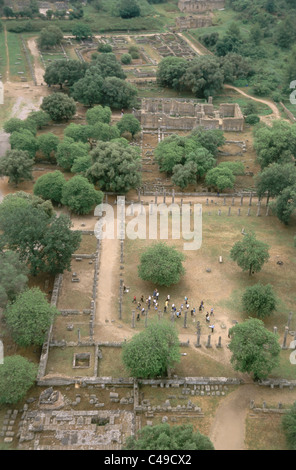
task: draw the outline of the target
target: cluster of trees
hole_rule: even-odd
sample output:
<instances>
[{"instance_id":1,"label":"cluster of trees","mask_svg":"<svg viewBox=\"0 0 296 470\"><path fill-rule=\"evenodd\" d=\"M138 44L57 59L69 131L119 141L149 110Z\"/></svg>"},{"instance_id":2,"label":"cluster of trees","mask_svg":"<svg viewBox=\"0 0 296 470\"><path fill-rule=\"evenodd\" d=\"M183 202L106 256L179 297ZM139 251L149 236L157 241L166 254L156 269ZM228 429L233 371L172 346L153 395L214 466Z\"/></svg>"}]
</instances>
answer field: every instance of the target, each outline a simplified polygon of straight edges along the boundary
<instances>
[{"instance_id":1,"label":"cluster of trees","mask_svg":"<svg viewBox=\"0 0 296 470\"><path fill-rule=\"evenodd\" d=\"M157 70L157 82L160 86L172 88L178 91L190 90L197 98L206 98L213 95L222 90L224 83L233 83L236 79L250 77L253 73L253 68L249 60L236 53L232 52L221 58L213 55L208 55L198 56L189 61L183 58L173 57L165 57L159 64Z\"/></svg>"},{"instance_id":2,"label":"cluster of trees","mask_svg":"<svg viewBox=\"0 0 296 470\"><path fill-rule=\"evenodd\" d=\"M42 346L54 317L58 314L58 310L48 302L45 294L38 288L28 288L28 274L35 276L41 273L48 273L53 276L66 270L70 270L72 255L78 248L81 242L81 233L71 229L72 225L70 218L64 214L58 216L54 211L51 203L39 197L22 192L6 195L1 204L0 209L0 302L6 327L15 343L21 347ZM7 356L0 368L0 403L14 403L23 398L36 379L37 366L21 356Z\"/></svg>"},{"instance_id":3,"label":"cluster of trees","mask_svg":"<svg viewBox=\"0 0 296 470\"><path fill-rule=\"evenodd\" d=\"M66 86L69 91L71 97L87 106L92 106L96 104L100 104L117 109L126 109L136 106L137 90L133 85L125 81L126 76L124 73L120 63L112 52L97 54L90 64L80 63L74 60L66 60L56 61L47 66L44 77L45 82L50 86L57 85L61 87Z\"/></svg>"},{"instance_id":4,"label":"cluster of trees","mask_svg":"<svg viewBox=\"0 0 296 470\"><path fill-rule=\"evenodd\" d=\"M259 15L252 19L248 18L245 21L251 25L248 36L242 34L240 28L235 22L232 22L222 38L217 32L204 34L199 37L200 41L223 61L228 56L234 54L241 62L241 72L238 77L235 74L229 83L235 82L238 85L251 85L254 92L260 96L272 96L274 100L279 101L281 96L289 92L289 84L293 78L289 81L289 72L291 68L295 70L295 51L293 51L293 46L295 42L295 30L294 25L296 17L296 9L279 19L273 14L266 13ZM253 10L250 6L250 10L244 10L245 12ZM286 55L291 51L290 57ZM250 2L240 2L244 4ZM230 79L227 77L226 82Z\"/></svg>"},{"instance_id":5,"label":"cluster of trees","mask_svg":"<svg viewBox=\"0 0 296 470\"><path fill-rule=\"evenodd\" d=\"M72 254L78 248L81 238L79 232L71 230L72 224L70 218L64 214L58 215L54 212L52 204L49 200L45 200L40 197L21 192L17 192L9 195L4 198L0 209L0 225L1 229L0 244L1 250L5 249L16 251L19 255L21 261L25 262L28 267L31 274L35 276L41 272L46 272L54 275L70 268L71 258Z\"/></svg>"},{"instance_id":6,"label":"cluster of trees","mask_svg":"<svg viewBox=\"0 0 296 470\"><path fill-rule=\"evenodd\" d=\"M256 176L255 180L257 193L260 198L266 193L268 198L275 198L270 204L273 211L283 223L288 224L292 215L296 209L296 168L295 163L296 149L295 144L296 128L295 124L290 124L284 121L274 121L272 126L261 125L254 130L254 147L256 151L258 161L261 167L261 172Z\"/></svg>"},{"instance_id":7,"label":"cluster of trees","mask_svg":"<svg viewBox=\"0 0 296 470\"><path fill-rule=\"evenodd\" d=\"M201 127L193 130L189 136L184 137L177 135L173 135L165 139L159 143L155 150L155 158L159 166L160 172L165 172L172 177L172 182L184 190L189 184L197 183L197 180L204 178L207 185L218 191L233 188L236 175L244 174L244 165L240 162L224 162L216 166L217 160L218 148L225 143L225 139L222 131L218 130L205 130Z\"/></svg>"},{"instance_id":8,"label":"cluster of trees","mask_svg":"<svg viewBox=\"0 0 296 470\"><path fill-rule=\"evenodd\" d=\"M86 114L87 123L83 125L72 123L65 128L63 141L51 132L43 133L36 137L37 130L47 125L51 116L43 110L31 113L25 121L13 117L4 123L4 130L10 134L11 150L7 151L0 163L0 175L8 176L10 184L16 185L25 180L33 180L32 174L35 158L42 157L51 162L55 162L64 170L77 174L67 182L62 172L57 171L46 174L38 178L34 186L34 194L50 201L54 204L63 204L76 214L88 214L93 206L99 204L103 198L103 193L95 189L94 185L98 185L104 191L126 192L139 186L141 181L141 171L140 152L138 147L130 146L129 142L141 129L139 121L132 114L125 114L114 126L110 124L112 112L110 108L99 105L88 110ZM60 100L57 95L68 98L65 94L55 93L47 98L54 98L53 112L57 113ZM48 106L44 107L51 112Z\"/></svg>"}]
</instances>

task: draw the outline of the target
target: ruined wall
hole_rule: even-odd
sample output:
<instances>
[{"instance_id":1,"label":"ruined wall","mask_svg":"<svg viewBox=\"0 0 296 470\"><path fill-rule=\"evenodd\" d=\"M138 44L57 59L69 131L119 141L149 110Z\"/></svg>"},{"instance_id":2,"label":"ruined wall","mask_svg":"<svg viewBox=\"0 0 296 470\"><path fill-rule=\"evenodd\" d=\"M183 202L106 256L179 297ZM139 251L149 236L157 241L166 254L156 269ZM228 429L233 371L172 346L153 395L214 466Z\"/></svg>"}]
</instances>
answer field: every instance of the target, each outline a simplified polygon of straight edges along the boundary
<instances>
[{"instance_id":1,"label":"ruined wall","mask_svg":"<svg viewBox=\"0 0 296 470\"><path fill-rule=\"evenodd\" d=\"M220 9L225 7L225 0L179 0L178 4L178 8L183 12L188 12L188 13L211 11L215 9Z\"/></svg>"},{"instance_id":2,"label":"ruined wall","mask_svg":"<svg viewBox=\"0 0 296 470\"><path fill-rule=\"evenodd\" d=\"M225 131L243 131L244 125L244 119L238 103L221 104L219 110L215 110L211 98L207 104L192 100L172 99L151 99L147 98L142 100L142 106L141 111L135 111L134 114L140 121L143 129L180 130L191 130L196 127L202 126L206 129L221 129Z\"/></svg>"},{"instance_id":3,"label":"ruined wall","mask_svg":"<svg viewBox=\"0 0 296 470\"><path fill-rule=\"evenodd\" d=\"M181 17L176 18L176 25L180 30L193 29L198 28L207 27L212 25L212 20L210 16L202 15L197 15L193 16Z\"/></svg>"},{"instance_id":4,"label":"ruined wall","mask_svg":"<svg viewBox=\"0 0 296 470\"><path fill-rule=\"evenodd\" d=\"M235 131L239 132L243 131L244 127L244 118L239 106L236 102L235 104L220 104L220 115L222 119L222 131Z\"/></svg>"}]
</instances>

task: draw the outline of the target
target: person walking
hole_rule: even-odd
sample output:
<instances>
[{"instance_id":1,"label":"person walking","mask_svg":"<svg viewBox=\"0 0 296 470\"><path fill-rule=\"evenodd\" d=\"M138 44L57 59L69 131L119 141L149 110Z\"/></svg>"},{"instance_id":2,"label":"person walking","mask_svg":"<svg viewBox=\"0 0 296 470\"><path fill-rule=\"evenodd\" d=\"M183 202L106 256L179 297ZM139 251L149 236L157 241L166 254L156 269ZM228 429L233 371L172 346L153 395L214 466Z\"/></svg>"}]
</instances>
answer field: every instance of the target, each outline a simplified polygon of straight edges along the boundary
<instances>
[{"instance_id":1,"label":"person walking","mask_svg":"<svg viewBox=\"0 0 296 470\"><path fill-rule=\"evenodd\" d=\"M211 328L213 334L214 330L215 325L210 325L209 328Z\"/></svg>"}]
</instances>

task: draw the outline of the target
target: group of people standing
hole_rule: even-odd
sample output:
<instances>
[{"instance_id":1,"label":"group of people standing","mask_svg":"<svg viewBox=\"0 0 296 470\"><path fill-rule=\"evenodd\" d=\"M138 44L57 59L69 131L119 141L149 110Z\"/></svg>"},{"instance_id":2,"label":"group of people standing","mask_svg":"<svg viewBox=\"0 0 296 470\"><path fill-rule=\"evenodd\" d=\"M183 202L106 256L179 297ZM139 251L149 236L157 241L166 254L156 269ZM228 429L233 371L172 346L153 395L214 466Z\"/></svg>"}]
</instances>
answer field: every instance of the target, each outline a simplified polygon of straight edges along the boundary
<instances>
[{"instance_id":1,"label":"group of people standing","mask_svg":"<svg viewBox=\"0 0 296 470\"><path fill-rule=\"evenodd\" d=\"M155 288L152 295L150 295L145 299L143 294L140 298L140 301L137 301L137 297L135 295L132 302L137 305L136 309L140 311L137 315L137 320L140 320L140 314L145 315L146 308L142 305L146 304L148 311L152 308L157 312L159 308L159 291ZM184 297L184 302L178 308L173 302L171 305L171 313L177 317L175 318L180 318L183 311L190 312L192 318L196 316L196 310L193 306L190 310L189 300L187 296ZM170 302L171 300L170 295L167 295L164 305L163 309L164 313L168 312L170 307ZM206 322L209 323L211 322L210 318L214 315L214 310L212 307L209 312L206 313ZM204 312L204 303L202 299L199 308L199 312ZM214 324L209 326L214 332Z\"/></svg>"}]
</instances>

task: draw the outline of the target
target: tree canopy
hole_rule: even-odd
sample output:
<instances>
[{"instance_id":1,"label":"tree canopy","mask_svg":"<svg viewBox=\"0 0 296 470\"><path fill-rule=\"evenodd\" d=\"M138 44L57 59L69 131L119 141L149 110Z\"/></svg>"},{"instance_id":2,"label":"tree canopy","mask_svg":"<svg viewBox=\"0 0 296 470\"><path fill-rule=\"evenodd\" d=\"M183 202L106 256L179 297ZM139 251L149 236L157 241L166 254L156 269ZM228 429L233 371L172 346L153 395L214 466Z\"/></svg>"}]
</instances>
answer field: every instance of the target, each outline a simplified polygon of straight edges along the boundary
<instances>
[{"instance_id":1,"label":"tree canopy","mask_svg":"<svg viewBox=\"0 0 296 470\"><path fill-rule=\"evenodd\" d=\"M46 296L39 288L31 288L33 289L28 289L18 295L14 302L9 304L6 308L4 314L7 325L15 342L22 347L27 347L31 345L36 345L41 346L45 339L48 329L52 322L54 317L58 314L58 310L47 301Z\"/></svg>"},{"instance_id":2,"label":"tree canopy","mask_svg":"<svg viewBox=\"0 0 296 470\"><path fill-rule=\"evenodd\" d=\"M158 242L147 248L142 254L140 258L140 263L138 267L138 274L140 278L146 281L149 281L157 285L168 286L178 283L182 275L184 275L185 271L182 263L185 259L184 254L178 251L173 247L168 246L165 242Z\"/></svg>"},{"instance_id":3,"label":"tree canopy","mask_svg":"<svg viewBox=\"0 0 296 470\"><path fill-rule=\"evenodd\" d=\"M54 61L48 65L45 70L44 79L46 83L50 86L55 85L59 85L61 89L65 85L69 87L73 86L75 82L84 77L84 76L89 65L84 62L81 62L77 60L71 59L63 59Z\"/></svg>"},{"instance_id":4,"label":"tree canopy","mask_svg":"<svg viewBox=\"0 0 296 470\"><path fill-rule=\"evenodd\" d=\"M156 425L150 426L145 426L134 436L129 437L123 450L203 450L214 450L214 446L208 437L202 434L198 431L194 431L193 426L185 424L183 425L175 425L171 426L167 423L164 423Z\"/></svg>"},{"instance_id":5,"label":"tree canopy","mask_svg":"<svg viewBox=\"0 0 296 470\"><path fill-rule=\"evenodd\" d=\"M41 105L41 109L50 115L51 119L54 121L59 121L68 120L72 118L76 112L76 106L75 102L72 98L68 96L63 93L52 93L51 95L44 97Z\"/></svg>"},{"instance_id":6,"label":"tree canopy","mask_svg":"<svg viewBox=\"0 0 296 470\"><path fill-rule=\"evenodd\" d=\"M100 191L97 191L91 183L84 177L80 175L76 175L64 184L62 191L62 195L61 202L66 206L72 211L77 214L88 214L94 205L98 205L102 202L104 194Z\"/></svg>"},{"instance_id":7,"label":"tree canopy","mask_svg":"<svg viewBox=\"0 0 296 470\"><path fill-rule=\"evenodd\" d=\"M8 176L8 180L9 184L14 184L17 186L20 182L33 179L32 173L34 161L30 157L27 151L18 150L17 148L13 150L8 150L5 154L0 160L0 176Z\"/></svg>"},{"instance_id":8,"label":"tree canopy","mask_svg":"<svg viewBox=\"0 0 296 470\"><path fill-rule=\"evenodd\" d=\"M114 192L125 193L132 189L137 188L140 184L141 179L140 168L141 165L139 148L129 146L126 140L122 139L108 142L98 142L96 146L90 153L92 161L90 168L86 171L85 175L92 183L97 184L102 191L110 191Z\"/></svg>"},{"instance_id":9,"label":"tree canopy","mask_svg":"<svg viewBox=\"0 0 296 470\"><path fill-rule=\"evenodd\" d=\"M20 258L18 254L12 251L4 251L0 253L0 307L5 307L8 301L14 301L17 295L26 287L28 280L28 270L24 262L20 261Z\"/></svg>"},{"instance_id":10,"label":"tree canopy","mask_svg":"<svg viewBox=\"0 0 296 470\"><path fill-rule=\"evenodd\" d=\"M296 155L296 124L290 124L284 121L275 120L277 121L273 121L272 126L262 125L254 131L254 145L257 155L258 161L262 169L266 168L269 164L273 163L284 164L293 162Z\"/></svg>"},{"instance_id":11,"label":"tree canopy","mask_svg":"<svg viewBox=\"0 0 296 470\"><path fill-rule=\"evenodd\" d=\"M14 355L12 356L7 356L4 362L0 367L0 404L13 404L24 398L29 389L32 387L36 379L38 366L27 359L19 355Z\"/></svg>"},{"instance_id":12,"label":"tree canopy","mask_svg":"<svg viewBox=\"0 0 296 470\"><path fill-rule=\"evenodd\" d=\"M242 297L242 301L244 310L249 316L255 316L258 318L262 319L273 314L276 309L277 305L277 301L276 296L272 287L270 284L264 285L258 283L254 285L247 287Z\"/></svg>"},{"instance_id":13,"label":"tree canopy","mask_svg":"<svg viewBox=\"0 0 296 470\"><path fill-rule=\"evenodd\" d=\"M248 233L243 236L243 240L235 243L230 252L230 256L232 260L237 262L238 266L242 268L243 271L248 271L250 276L252 273L261 271L263 264L268 261L269 257L268 245L265 243L257 239L254 233Z\"/></svg>"},{"instance_id":14,"label":"tree canopy","mask_svg":"<svg viewBox=\"0 0 296 470\"><path fill-rule=\"evenodd\" d=\"M61 43L63 38L63 33L60 28L54 25L49 25L41 30L38 40L38 45L41 50L45 49L49 49Z\"/></svg>"},{"instance_id":15,"label":"tree canopy","mask_svg":"<svg viewBox=\"0 0 296 470\"><path fill-rule=\"evenodd\" d=\"M255 380L264 380L268 375L279 362L280 346L278 342L278 335L266 329L262 320L252 318L247 320L240 324L237 324L228 331L231 338L229 348L232 353L231 362L236 370L253 374Z\"/></svg>"},{"instance_id":16,"label":"tree canopy","mask_svg":"<svg viewBox=\"0 0 296 470\"><path fill-rule=\"evenodd\" d=\"M34 185L33 192L34 190L34 195L42 197L45 200L49 200L58 205L61 201L63 188L66 182L64 175L58 170L47 173L39 177L36 181Z\"/></svg>"},{"instance_id":17,"label":"tree canopy","mask_svg":"<svg viewBox=\"0 0 296 470\"><path fill-rule=\"evenodd\" d=\"M26 263L32 275L36 275L41 272L47 272L54 275L70 269L72 255L79 246L81 239L81 234L77 231L71 230L72 223L69 217L64 214L56 215L52 210L52 205L49 201L45 201L38 197L32 196L27 198L23 197L17 193L5 197L0 206L0 246L4 246L8 249L19 253L20 260Z\"/></svg>"},{"instance_id":18,"label":"tree canopy","mask_svg":"<svg viewBox=\"0 0 296 470\"><path fill-rule=\"evenodd\" d=\"M123 345L122 354L122 359L125 366L129 371L132 377L139 378L155 378L159 376L163 377L167 375L168 371L175 363L180 361L179 342L177 331L173 324L167 321L162 320L155 323L149 324L145 330L135 335Z\"/></svg>"}]
</instances>

